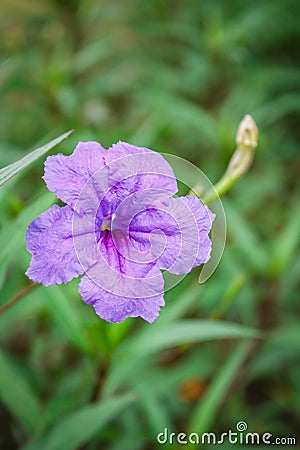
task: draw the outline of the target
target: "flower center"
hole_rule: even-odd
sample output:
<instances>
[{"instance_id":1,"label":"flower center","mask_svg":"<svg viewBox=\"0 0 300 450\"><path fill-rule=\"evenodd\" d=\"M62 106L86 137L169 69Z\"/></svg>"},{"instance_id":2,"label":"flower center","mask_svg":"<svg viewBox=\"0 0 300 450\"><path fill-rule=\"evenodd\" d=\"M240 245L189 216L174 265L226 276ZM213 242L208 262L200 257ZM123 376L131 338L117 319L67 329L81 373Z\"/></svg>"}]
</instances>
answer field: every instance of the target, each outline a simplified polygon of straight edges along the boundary
<instances>
[{"instance_id":1,"label":"flower center","mask_svg":"<svg viewBox=\"0 0 300 450\"><path fill-rule=\"evenodd\" d=\"M100 230L102 231L109 230L110 232L111 228L111 224L115 218L115 213L111 214L113 215L110 215L103 219L103 221Z\"/></svg>"}]
</instances>

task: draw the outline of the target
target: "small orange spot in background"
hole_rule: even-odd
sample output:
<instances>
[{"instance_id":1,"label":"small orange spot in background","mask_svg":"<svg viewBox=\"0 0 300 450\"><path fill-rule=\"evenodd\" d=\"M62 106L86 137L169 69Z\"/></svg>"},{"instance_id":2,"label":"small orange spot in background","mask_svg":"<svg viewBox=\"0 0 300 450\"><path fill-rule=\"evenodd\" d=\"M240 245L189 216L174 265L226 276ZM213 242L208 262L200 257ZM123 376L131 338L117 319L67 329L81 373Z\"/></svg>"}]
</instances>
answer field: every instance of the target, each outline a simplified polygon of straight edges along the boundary
<instances>
[{"instance_id":1,"label":"small orange spot in background","mask_svg":"<svg viewBox=\"0 0 300 450\"><path fill-rule=\"evenodd\" d=\"M194 402L198 401L202 397L206 390L208 384L206 380L202 378L190 378L182 383L179 389L179 394L182 400L186 402Z\"/></svg>"}]
</instances>

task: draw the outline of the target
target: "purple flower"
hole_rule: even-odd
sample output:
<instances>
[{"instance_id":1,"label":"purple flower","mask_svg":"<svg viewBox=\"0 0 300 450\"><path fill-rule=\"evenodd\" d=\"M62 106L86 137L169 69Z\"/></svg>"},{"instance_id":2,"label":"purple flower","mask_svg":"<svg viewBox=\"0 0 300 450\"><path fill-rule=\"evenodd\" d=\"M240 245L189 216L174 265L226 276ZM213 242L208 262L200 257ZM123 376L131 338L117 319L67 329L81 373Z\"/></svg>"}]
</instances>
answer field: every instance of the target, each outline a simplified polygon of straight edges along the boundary
<instances>
[{"instance_id":1,"label":"purple flower","mask_svg":"<svg viewBox=\"0 0 300 450\"><path fill-rule=\"evenodd\" d=\"M84 301L92 305L100 317L111 322L119 322L126 318L140 316L151 323L159 315L160 306L164 305L164 281L161 269L176 274L185 274L195 267L210 260L211 242L208 236L214 216L195 196L173 197L177 190L177 184L172 168L161 155L150 150L119 142L106 151L98 142L80 142L71 156L60 154L48 157L45 163L44 179L48 187L66 206L54 205L31 222L26 233L27 249L32 255L31 263L26 275L32 280L47 286L55 284L67 283L74 278L84 274L79 286L79 291Z\"/></svg>"}]
</instances>

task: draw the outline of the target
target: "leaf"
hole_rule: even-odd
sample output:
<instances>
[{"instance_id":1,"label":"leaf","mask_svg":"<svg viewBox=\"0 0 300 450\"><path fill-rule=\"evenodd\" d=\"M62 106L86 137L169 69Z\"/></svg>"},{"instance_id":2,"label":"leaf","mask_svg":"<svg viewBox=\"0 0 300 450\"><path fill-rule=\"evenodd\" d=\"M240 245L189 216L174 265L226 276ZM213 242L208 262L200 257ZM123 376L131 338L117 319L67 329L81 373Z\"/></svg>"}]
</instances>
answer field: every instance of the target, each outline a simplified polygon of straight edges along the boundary
<instances>
[{"instance_id":1,"label":"leaf","mask_svg":"<svg viewBox=\"0 0 300 450\"><path fill-rule=\"evenodd\" d=\"M277 238L274 243L270 266L270 272L272 276L277 277L283 273L291 263L293 256L296 254L300 239L300 204L297 208L294 204L290 211L286 227Z\"/></svg>"},{"instance_id":2,"label":"leaf","mask_svg":"<svg viewBox=\"0 0 300 450\"><path fill-rule=\"evenodd\" d=\"M107 37L95 41L85 46L77 52L74 58L72 66L75 74L78 75L83 73L105 59L110 57L113 49L112 46L113 43L110 35L105 36Z\"/></svg>"},{"instance_id":3,"label":"leaf","mask_svg":"<svg viewBox=\"0 0 300 450\"><path fill-rule=\"evenodd\" d=\"M164 308L161 313L160 318L160 323L163 324L169 323L183 316L196 301L200 299L201 295L201 291L199 285L193 286L195 285L188 285L185 289L180 296L176 296L173 300L168 306L168 308Z\"/></svg>"},{"instance_id":4,"label":"leaf","mask_svg":"<svg viewBox=\"0 0 300 450\"><path fill-rule=\"evenodd\" d=\"M300 351L300 325L299 320L289 321L280 326L268 335L268 339L260 352L257 356L252 365L251 372L251 377L262 377L269 373L269 374L276 373L280 373L280 371L285 371L285 368L289 366L290 362L298 358Z\"/></svg>"},{"instance_id":5,"label":"leaf","mask_svg":"<svg viewBox=\"0 0 300 450\"><path fill-rule=\"evenodd\" d=\"M171 428L170 418L169 418L167 409L165 404L163 404L160 397L151 384L151 389L149 389L149 380L147 379L136 386L136 390L139 395L139 401L140 407L143 411L143 415L148 422L151 429L153 433L157 433L162 429L162 424L169 429Z\"/></svg>"},{"instance_id":6,"label":"leaf","mask_svg":"<svg viewBox=\"0 0 300 450\"><path fill-rule=\"evenodd\" d=\"M43 146L36 149L16 162L9 165L5 167L0 169L0 186L1 186L8 181L14 176L49 151L68 137L69 137L73 130L70 130L51 141Z\"/></svg>"},{"instance_id":7,"label":"leaf","mask_svg":"<svg viewBox=\"0 0 300 450\"><path fill-rule=\"evenodd\" d=\"M245 219L228 201L224 200L224 204L228 225L232 238L238 243L238 251L242 253L245 257L245 259L251 266L254 271L261 273L265 273L265 269L268 264L269 258L267 251L261 241L248 225Z\"/></svg>"},{"instance_id":8,"label":"leaf","mask_svg":"<svg viewBox=\"0 0 300 450\"><path fill-rule=\"evenodd\" d=\"M225 292L225 294L212 313L211 312L210 318L213 319L218 319L222 317L231 305L234 300L242 287L243 287L246 281L246 279L244 275L240 273L238 273L233 279Z\"/></svg>"},{"instance_id":9,"label":"leaf","mask_svg":"<svg viewBox=\"0 0 300 450\"><path fill-rule=\"evenodd\" d=\"M263 122L265 127L266 127L281 120L289 114L294 113L299 113L300 105L300 96L295 93L290 94L285 94L279 97L274 100L268 102L257 110L255 115L257 119Z\"/></svg>"},{"instance_id":10,"label":"leaf","mask_svg":"<svg viewBox=\"0 0 300 450\"><path fill-rule=\"evenodd\" d=\"M198 134L198 139L202 139L214 147L218 147L218 140L216 136L216 122L214 118L198 105L196 107L193 103L178 96L172 95L165 90L160 91L157 96L157 92L152 92L150 90L146 94L143 90L142 94L144 101L148 104L151 111L153 111L156 117L160 117L161 122L171 124L176 131L181 128L190 130L196 129ZM177 114L179 110L181 114Z\"/></svg>"},{"instance_id":11,"label":"leaf","mask_svg":"<svg viewBox=\"0 0 300 450\"><path fill-rule=\"evenodd\" d=\"M219 373L213 380L205 396L196 408L192 416L189 427L189 433L195 432L200 435L204 432L208 431L213 422L219 408L222 402L248 353L251 344L248 342L244 342L238 346L234 352L232 353Z\"/></svg>"},{"instance_id":12,"label":"leaf","mask_svg":"<svg viewBox=\"0 0 300 450\"><path fill-rule=\"evenodd\" d=\"M6 274L6 269L7 269L5 265L1 265L0 263L0 291L4 283Z\"/></svg>"},{"instance_id":13,"label":"leaf","mask_svg":"<svg viewBox=\"0 0 300 450\"><path fill-rule=\"evenodd\" d=\"M47 306L53 315L60 323L62 327L71 340L73 342L82 350L87 353L91 353L92 350L89 342L86 336L82 320L75 306L70 304L71 303L66 293L66 286L53 286L44 290L44 295L47 300Z\"/></svg>"},{"instance_id":14,"label":"leaf","mask_svg":"<svg viewBox=\"0 0 300 450\"><path fill-rule=\"evenodd\" d=\"M207 341L215 339L236 338L258 338L260 333L256 330L235 323L193 319L191 320L184 320L164 326L151 327L151 333L147 332L133 339L130 347L130 352L140 356L149 354L160 351L173 346L197 342Z\"/></svg>"},{"instance_id":15,"label":"leaf","mask_svg":"<svg viewBox=\"0 0 300 450\"><path fill-rule=\"evenodd\" d=\"M167 348L181 344L210 341L210 340L232 338L238 339L243 338L252 339L259 338L261 334L256 330L240 325L228 322L221 322L206 320L194 320L182 320L176 323L161 325L155 325L131 339L129 339L122 345L118 349L114 354L115 360L103 391L107 395L114 391L116 388L137 371L137 361L138 359L139 369L142 367L144 360L154 353L157 353Z\"/></svg>"},{"instance_id":16,"label":"leaf","mask_svg":"<svg viewBox=\"0 0 300 450\"><path fill-rule=\"evenodd\" d=\"M112 398L108 400L102 401L96 404L89 405L69 415L59 423L50 431L48 435L26 445L22 450L72 450L77 448L87 442L100 431L103 426L118 415L130 403L135 399L131 393L117 398Z\"/></svg>"},{"instance_id":17,"label":"leaf","mask_svg":"<svg viewBox=\"0 0 300 450\"><path fill-rule=\"evenodd\" d=\"M25 430L30 431L34 430L42 412L41 406L39 402L27 381L21 374L19 369L15 366L10 358L2 352L0 350L0 396L2 401L13 415L20 421Z\"/></svg>"}]
</instances>

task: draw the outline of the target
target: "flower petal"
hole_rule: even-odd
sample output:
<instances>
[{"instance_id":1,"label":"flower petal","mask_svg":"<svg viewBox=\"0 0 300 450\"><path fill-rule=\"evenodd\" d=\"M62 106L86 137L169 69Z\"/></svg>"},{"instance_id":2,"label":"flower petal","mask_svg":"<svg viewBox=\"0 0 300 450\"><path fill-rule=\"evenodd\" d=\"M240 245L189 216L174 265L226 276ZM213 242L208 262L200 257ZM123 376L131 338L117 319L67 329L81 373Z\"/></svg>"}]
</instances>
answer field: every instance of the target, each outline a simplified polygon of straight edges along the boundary
<instances>
[{"instance_id":1,"label":"flower petal","mask_svg":"<svg viewBox=\"0 0 300 450\"><path fill-rule=\"evenodd\" d=\"M99 143L92 141L87 142L79 142L72 155L68 156L60 154L48 157L45 162L45 170L44 179L49 190L53 192L61 200L74 208L79 195L83 187L86 183L97 171L105 166L104 160L104 156L107 151Z\"/></svg>"},{"instance_id":2,"label":"flower petal","mask_svg":"<svg viewBox=\"0 0 300 450\"><path fill-rule=\"evenodd\" d=\"M166 192L166 196L170 196L176 193L178 189L176 179L173 170L167 161L157 152L144 148L137 147L123 142L119 142L111 147L104 156L105 162L109 169L108 182L111 189L106 198L106 204L114 204L114 209L118 206L122 200L132 193L141 190L158 187L162 190Z\"/></svg>"},{"instance_id":3,"label":"flower petal","mask_svg":"<svg viewBox=\"0 0 300 450\"><path fill-rule=\"evenodd\" d=\"M30 223L26 233L27 249L32 255L31 262L26 274L30 279L38 283L41 283L47 286L55 284L67 283L84 272L80 263L77 258L73 243L72 228L72 220L73 212L71 208L67 206L61 208L57 205L54 205L45 212L41 214Z\"/></svg>"},{"instance_id":4,"label":"flower petal","mask_svg":"<svg viewBox=\"0 0 300 450\"><path fill-rule=\"evenodd\" d=\"M87 303L92 304L96 312L101 318L110 322L120 322L128 317L141 317L145 320L151 323L158 317L160 308L165 304L163 296L163 293L150 297L136 298L132 298L124 296L118 296L102 288L87 275L85 275L81 281L78 288L83 300Z\"/></svg>"},{"instance_id":5,"label":"flower petal","mask_svg":"<svg viewBox=\"0 0 300 450\"><path fill-rule=\"evenodd\" d=\"M135 216L132 221L129 228L129 234L134 246L141 251L145 252L151 248L153 255L161 253L158 258L157 263L160 269L165 269L174 274L182 274L187 273L193 268L209 260L211 248L211 242L208 234L211 228L214 216L207 207L197 198L193 196L185 196L187 197L171 198L157 203L155 207L151 207Z\"/></svg>"},{"instance_id":6,"label":"flower petal","mask_svg":"<svg viewBox=\"0 0 300 450\"><path fill-rule=\"evenodd\" d=\"M79 286L79 290L84 301L88 303L92 303L98 315L104 319L113 322L118 322L128 317L135 317L140 316L151 323L158 315L160 306L164 304L163 296L164 292L164 281L161 273L154 263L146 264L133 262L130 258L130 248L131 244L126 239L122 232L117 232L111 233L106 230L103 234L99 243L99 261L92 267L88 270L86 275L82 280Z\"/></svg>"},{"instance_id":7,"label":"flower petal","mask_svg":"<svg viewBox=\"0 0 300 450\"><path fill-rule=\"evenodd\" d=\"M196 221L199 233L198 248L197 256L193 268L199 265L207 262L210 258L211 248L212 244L210 239L208 235L211 230L212 226L215 216L208 207L209 206L203 204L200 199L194 196L186 196L182 197L182 201L188 206L195 221Z\"/></svg>"},{"instance_id":8,"label":"flower petal","mask_svg":"<svg viewBox=\"0 0 300 450\"><path fill-rule=\"evenodd\" d=\"M131 252L135 250L123 231L114 229L113 233L107 231L103 231L100 242L97 244L98 252L98 261L91 267L85 267L88 274L100 287L119 296L131 297L151 297L163 293L163 281L159 269L153 270L156 265L156 261L144 262L137 261L132 257ZM91 241L91 235L85 235L87 242ZM77 253L81 262L81 256L78 251ZM76 249L77 251L77 243L75 238ZM91 245L88 245L91 249Z\"/></svg>"},{"instance_id":9,"label":"flower petal","mask_svg":"<svg viewBox=\"0 0 300 450\"><path fill-rule=\"evenodd\" d=\"M111 179L117 179L121 180L136 175L136 188L140 189L153 188L159 188L168 192L174 194L178 191L177 182L173 170L169 163L165 160L161 154L155 151L145 148L136 146L120 141L109 148L105 155L105 163L111 167L110 174ZM120 174L124 175L120 178ZM119 164L112 164L116 162Z\"/></svg>"}]
</instances>

